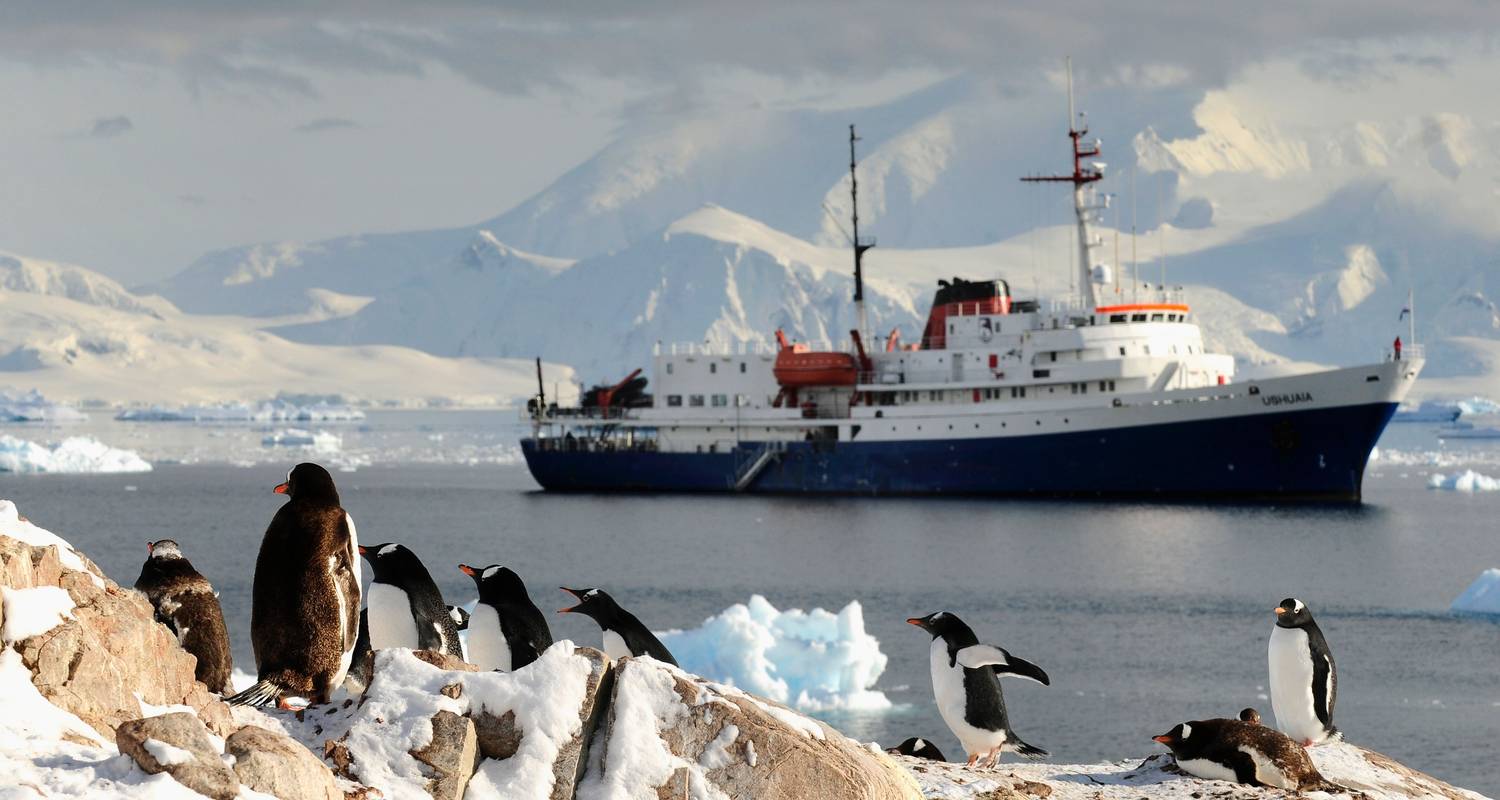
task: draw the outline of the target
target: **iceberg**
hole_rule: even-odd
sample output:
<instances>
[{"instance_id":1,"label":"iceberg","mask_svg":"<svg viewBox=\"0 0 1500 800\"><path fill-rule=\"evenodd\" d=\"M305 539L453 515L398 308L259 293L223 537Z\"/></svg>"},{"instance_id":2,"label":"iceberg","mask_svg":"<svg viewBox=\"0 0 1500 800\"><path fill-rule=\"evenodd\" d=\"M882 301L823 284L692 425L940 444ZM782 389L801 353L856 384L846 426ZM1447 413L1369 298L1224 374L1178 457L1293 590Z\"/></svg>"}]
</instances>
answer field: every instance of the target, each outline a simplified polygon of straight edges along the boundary
<instances>
[{"instance_id":1,"label":"iceberg","mask_svg":"<svg viewBox=\"0 0 1500 800\"><path fill-rule=\"evenodd\" d=\"M5 391L0 391L0 422L79 422L88 420L87 415L71 407L54 403L48 400L38 391L32 390L23 394L13 395Z\"/></svg>"},{"instance_id":2,"label":"iceberg","mask_svg":"<svg viewBox=\"0 0 1500 800\"><path fill-rule=\"evenodd\" d=\"M1467 589L1464 593L1452 603L1451 611L1458 614L1493 616L1500 617L1500 569L1491 568L1485 570Z\"/></svg>"},{"instance_id":3,"label":"iceberg","mask_svg":"<svg viewBox=\"0 0 1500 800\"><path fill-rule=\"evenodd\" d=\"M295 428L287 428L270 433L263 437L261 445L269 447L298 447L309 448L320 453L336 453L342 449L342 440L340 436L324 431L312 431Z\"/></svg>"},{"instance_id":4,"label":"iceberg","mask_svg":"<svg viewBox=\"0 0 1500 800\"><path fill-rule=\"evenodd\" d=\"M115 416L117 420L139 422L184 422L207 423L280 422L294 421L321 422L361 421L365 419L364 412L350 406L324 402L302 405L276 400L253 405L246 403L230 403L199 405L169 406L158 405L145 408L124 410Z\"/></svg>"},{"instance_id":5,"label":"iceberg","mask_svg":"<svg viewBox=\"0 0 1500 800\"><path fill-rule=\"evenodd\" d=\"M1431 489L1468 492L1489 491L1500 491L1500 478L1495 478L1470 470L1466 470L1461 473L1449 475L1438 473L1431 475L1427 485Z\"/></svg>"},{"instance_id":6,"label":"iceberg","mask_svg":"<svg viewBox=\"0 0 1500 800\"><path fill-rule=\"evenodd\" d=\"M41 444L6 435L0 435L0 473L47 473L70 474L149 472L153 467L134 451L112 448L92 437L71 437L53 445Z\"/></svg>"},{"instance_id":7,"label":"iceberg","mask_svg":"<svg viewBox=\"0 0 1500 800\"><path fill-rule=\"evenodd\" d=\"M880 650L878 640L865 631L861 603L852 601L836 614L817 607L807 613L797 608L779 612L764 596L753 595L748 604L736 604L706 620L699 628L657 634L685 670L805 711L852 710L884 710L893 706L883 693L872 688L887 665L887 658Z\"/></svg>"}]
</instances>

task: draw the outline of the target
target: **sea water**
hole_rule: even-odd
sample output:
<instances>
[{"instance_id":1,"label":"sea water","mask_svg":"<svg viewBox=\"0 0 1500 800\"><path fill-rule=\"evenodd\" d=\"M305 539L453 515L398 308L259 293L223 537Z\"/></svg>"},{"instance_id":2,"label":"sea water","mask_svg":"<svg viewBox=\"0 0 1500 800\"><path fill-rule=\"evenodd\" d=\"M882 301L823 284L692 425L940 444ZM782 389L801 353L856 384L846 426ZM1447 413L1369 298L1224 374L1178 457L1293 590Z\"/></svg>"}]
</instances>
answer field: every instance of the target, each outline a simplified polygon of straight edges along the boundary
<instances>
[{"instance_id":1,"label":"sea water","mask_svg":"<svg viewBox=\"0 0 1500 800\"><path fill-rule=\"evenodd\" d=\"M895 706L883 712L827 712L823 717L853 737L889 745L916 734L937 742L951 759L964 756L932 707L926 636L903 620L941 609L961 615L988 641L1044 667L1053 684L1004 683L1015 730L1062 762L1138 757L1159 749L1149 739L1180 722L1256 707L1269 719L1265 649L1277 601L1294 595L1311 606L1335 653L1340 675L1336 720L1349 739L1468 788L1500 795L1500 775L1493 767L1500 727L1500 624L1451 617L1447 607L1484 568L1500 565L1500 494L1428 490L1427 476L1463 465L1500 476L1500 454L1489 445L1444 446L1429 426L1393 426L1368 474L1365 505L1352 507L932 499L562 495L540 493L516 458L513 414L385 412L353 426L317 426L340 434L346 471L333 473L364 544L403 541L422 557L450 603L473 600L472 584L455 565L502 563L519 571L559 637L597 645L598 630L589 620L550 612L572 602L558 585L603 587L655 629L692 628L731 605L761 593L778 608L839 609L857 598L866 626L890 661L876 686ZM137 450L157 464L152 473L114 476L0 476L0 492L40 525L68 538L122 584L133 583L150 540L173 537L220 592L239 668L254 670L249 638L250 590L261 533L284 499L270 492L298 459L326 460L330 454L260 446L265 428L98 422L64 429ZM61 430L5 426L11 434L44 441Z\"/></svg>"}]
</instances>

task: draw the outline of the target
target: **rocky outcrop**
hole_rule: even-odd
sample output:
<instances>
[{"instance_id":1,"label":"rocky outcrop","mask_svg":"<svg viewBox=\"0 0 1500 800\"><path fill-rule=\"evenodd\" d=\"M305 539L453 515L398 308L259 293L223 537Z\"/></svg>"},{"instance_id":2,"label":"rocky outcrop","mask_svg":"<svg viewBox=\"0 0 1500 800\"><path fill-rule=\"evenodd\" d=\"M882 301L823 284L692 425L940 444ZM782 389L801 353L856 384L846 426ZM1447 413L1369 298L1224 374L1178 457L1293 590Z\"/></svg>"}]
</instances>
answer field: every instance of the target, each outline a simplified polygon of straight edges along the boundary
<instances>
[{"instance_id":1,"label":"rocky outcrop","mask_svg":"<svg viewBox=\"0 0 1500 800\"><path fill-rule=\"evenodd\" d=\"M860 745L825 725L775 703L703 679L648 658L624 659L618 664L606 724L593 746L603 749L576 795L585 800L649 796L678 797L703 795L778 800L815 797L905 800L922 797L914 778L881 750Z\"/></svg>"},{"instance_id":2,"label":"rocky outcrop","mask_svg":"<svg viewBox=\"0 0 1500 800\"><path fill-rule=\"evenodd\" d=\"M174 634L154 619L153 610L144 596L109 581L92 563L57 545L35 546L8 536L0 536L0 578L9 589L55 586L66 590L74 605L70 618L51 630L13 643L39 692L53 704L78 716L107 739L113 738L117 727L148 712L146 706L188 706L213 730L222 737L235 729L228 707L194 678L196 659L181 648Z\"/></svg>"},{"instance_id":3,"label":"rocky outcrop","mask_svg":"<svg viewBox=\"0 0 1500 800\"><path fill-rule=\"evenodd\" d=\"M225 740L225 753L233 757L233 771L239 782L249 789L284 800L343 800L344 794L338 787L328 766L305 747L286 736L257 726L245 726Z\"/></svg>"},{"instance_id":4,"label":"rocky outcrop","mask_svg":"<svg viewBox=\"0 0 1500 800\"><path fill-rule=\"evenodd\" d=\"M232 800L239 792L240 784L234 772L225 764L202 722L194 715L183 711L153 717L128 721L117 726L115 738L120 753L130 756L145 772L153 774L167 772L175 781L192 790L215 800Z\"/></svg>"},{"instance_id":5,"label":"rocky outcrop","mask_svg":"<svg viewBox=\"0 0 1500 800\"><path fill-rule=\"evenodd\" d=\"M431 741L421 749L410 751L411 756L428 767L432 774L426 785L426 791L435 800L460 800L479 763L479 755L474 721L446 709L436 713L429 721L432 732Z\"/></svg>"}]
</instances>

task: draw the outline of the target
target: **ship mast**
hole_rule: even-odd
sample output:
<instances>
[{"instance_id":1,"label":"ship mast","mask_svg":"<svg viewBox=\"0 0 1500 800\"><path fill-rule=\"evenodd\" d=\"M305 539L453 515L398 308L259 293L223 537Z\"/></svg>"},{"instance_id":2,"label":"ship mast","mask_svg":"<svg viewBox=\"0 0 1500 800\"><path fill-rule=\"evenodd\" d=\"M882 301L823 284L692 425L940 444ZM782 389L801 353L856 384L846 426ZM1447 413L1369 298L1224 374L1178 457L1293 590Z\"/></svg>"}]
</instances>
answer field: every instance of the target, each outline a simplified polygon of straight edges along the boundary
<instances>
[{"instance_id":1,"label":"ship mast","mask_svg":"<svg viewBox=\"0 0 1500 800\"><path fill-rule=\"evenodd\" d=\"M1079 254L1076 282L1083 307L1092 310L1097 304L1094 289L1094 278L1090 251L1103 243L1091 234L1089 226L1091 214L1103 207L1089 203L1088 184L1101 180L1103 164L1095 162L1085 166L1082 160L1100 155L1100 141L1083 144L1083 138L1088 132L1084 114L1075 113L1070 57L1067 61L1067 74L1069 129L1068 134L1072 142L1073 170L1071 175L1053 175L1031 176L1020 178L1026 182L1064 182L1072 184L1077 227Z\"/></svg>"},{"instance_id":2,"label":"ship mast","mask_svg":"<svg viewBox=\"0 0 1500 800\"><path fill-rule=\"evenodd\" d=\"M855 125L849 125L851 208L853 234L851 242L854 255L854 300L857 318L857 327L861 338L868 338L868 331L866 309L864 301L862 261L865 252L876 245L874 238L862 239L859 234L859 218L857 206L856 143L860 140L855 131Z\"/></svg>"}]
</instances>

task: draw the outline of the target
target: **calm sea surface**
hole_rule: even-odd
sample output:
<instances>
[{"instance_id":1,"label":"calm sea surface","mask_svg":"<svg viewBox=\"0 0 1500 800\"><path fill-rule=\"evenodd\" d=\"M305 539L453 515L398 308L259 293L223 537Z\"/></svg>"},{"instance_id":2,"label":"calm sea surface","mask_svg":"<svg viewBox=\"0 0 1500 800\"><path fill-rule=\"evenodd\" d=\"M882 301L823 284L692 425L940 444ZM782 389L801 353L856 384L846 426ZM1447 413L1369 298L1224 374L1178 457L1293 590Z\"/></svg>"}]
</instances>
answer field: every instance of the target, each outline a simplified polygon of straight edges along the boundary
<instances>
[{"instance_id":1,"label":"calm sea surface","mask_svg":"<svg viewBox=\"0 0 1500 800\"><path fill-rule=\"evenodd\" d=\"M963 755L932 707L926 636L903 621L942 608L960 614L985 638L1045 667L1054 684L1005 683L1015 729L1059 760L1092 761L1152 753L1151 736L1187 719L1233 714L1246 705L1268 712L1265 647L1276 601L1293 594L1311 605L1336 655L1341 676L1337 720L1350 739L1469 788L1500 796L1500 625L1450 617L1447 606L1485 567L1500 566L1500 493L1468 495L1426 489L1430 459L1472 461L1496 475L1494 451L1443 449L1428 427L1394 426L1372 471L1362 508L1324 508L952 500L550 495L538 492L523 466L502 463L513 438L510 415L392 413L344 429L344 450L374 463L335 477L364 543L404 541L423 557L451 603L471 600L471 584L453 564L504 562L521 572L544 610L567 602L557 585L603 586L656 629L691 627L758 592L780 608L838 608L856 598L890 662L878 686L899 706L891 712L828 717L851 736L888 743L919 734L939 742L950 758ZM158 459L154 473L116 476L0 476L0 492L37 523L71 540L124 585L135 581L149 539L175 537L220 591L240 668L254 670L248 637L250 585L260 536L282 499L269 491L304 454L260 447L262 429L98 423L81 430L2 428L0 432L41 440L82 431ZM593 645L599 634L588 620L556 615L554 633Z\"/></svg>"}]
</instances>

